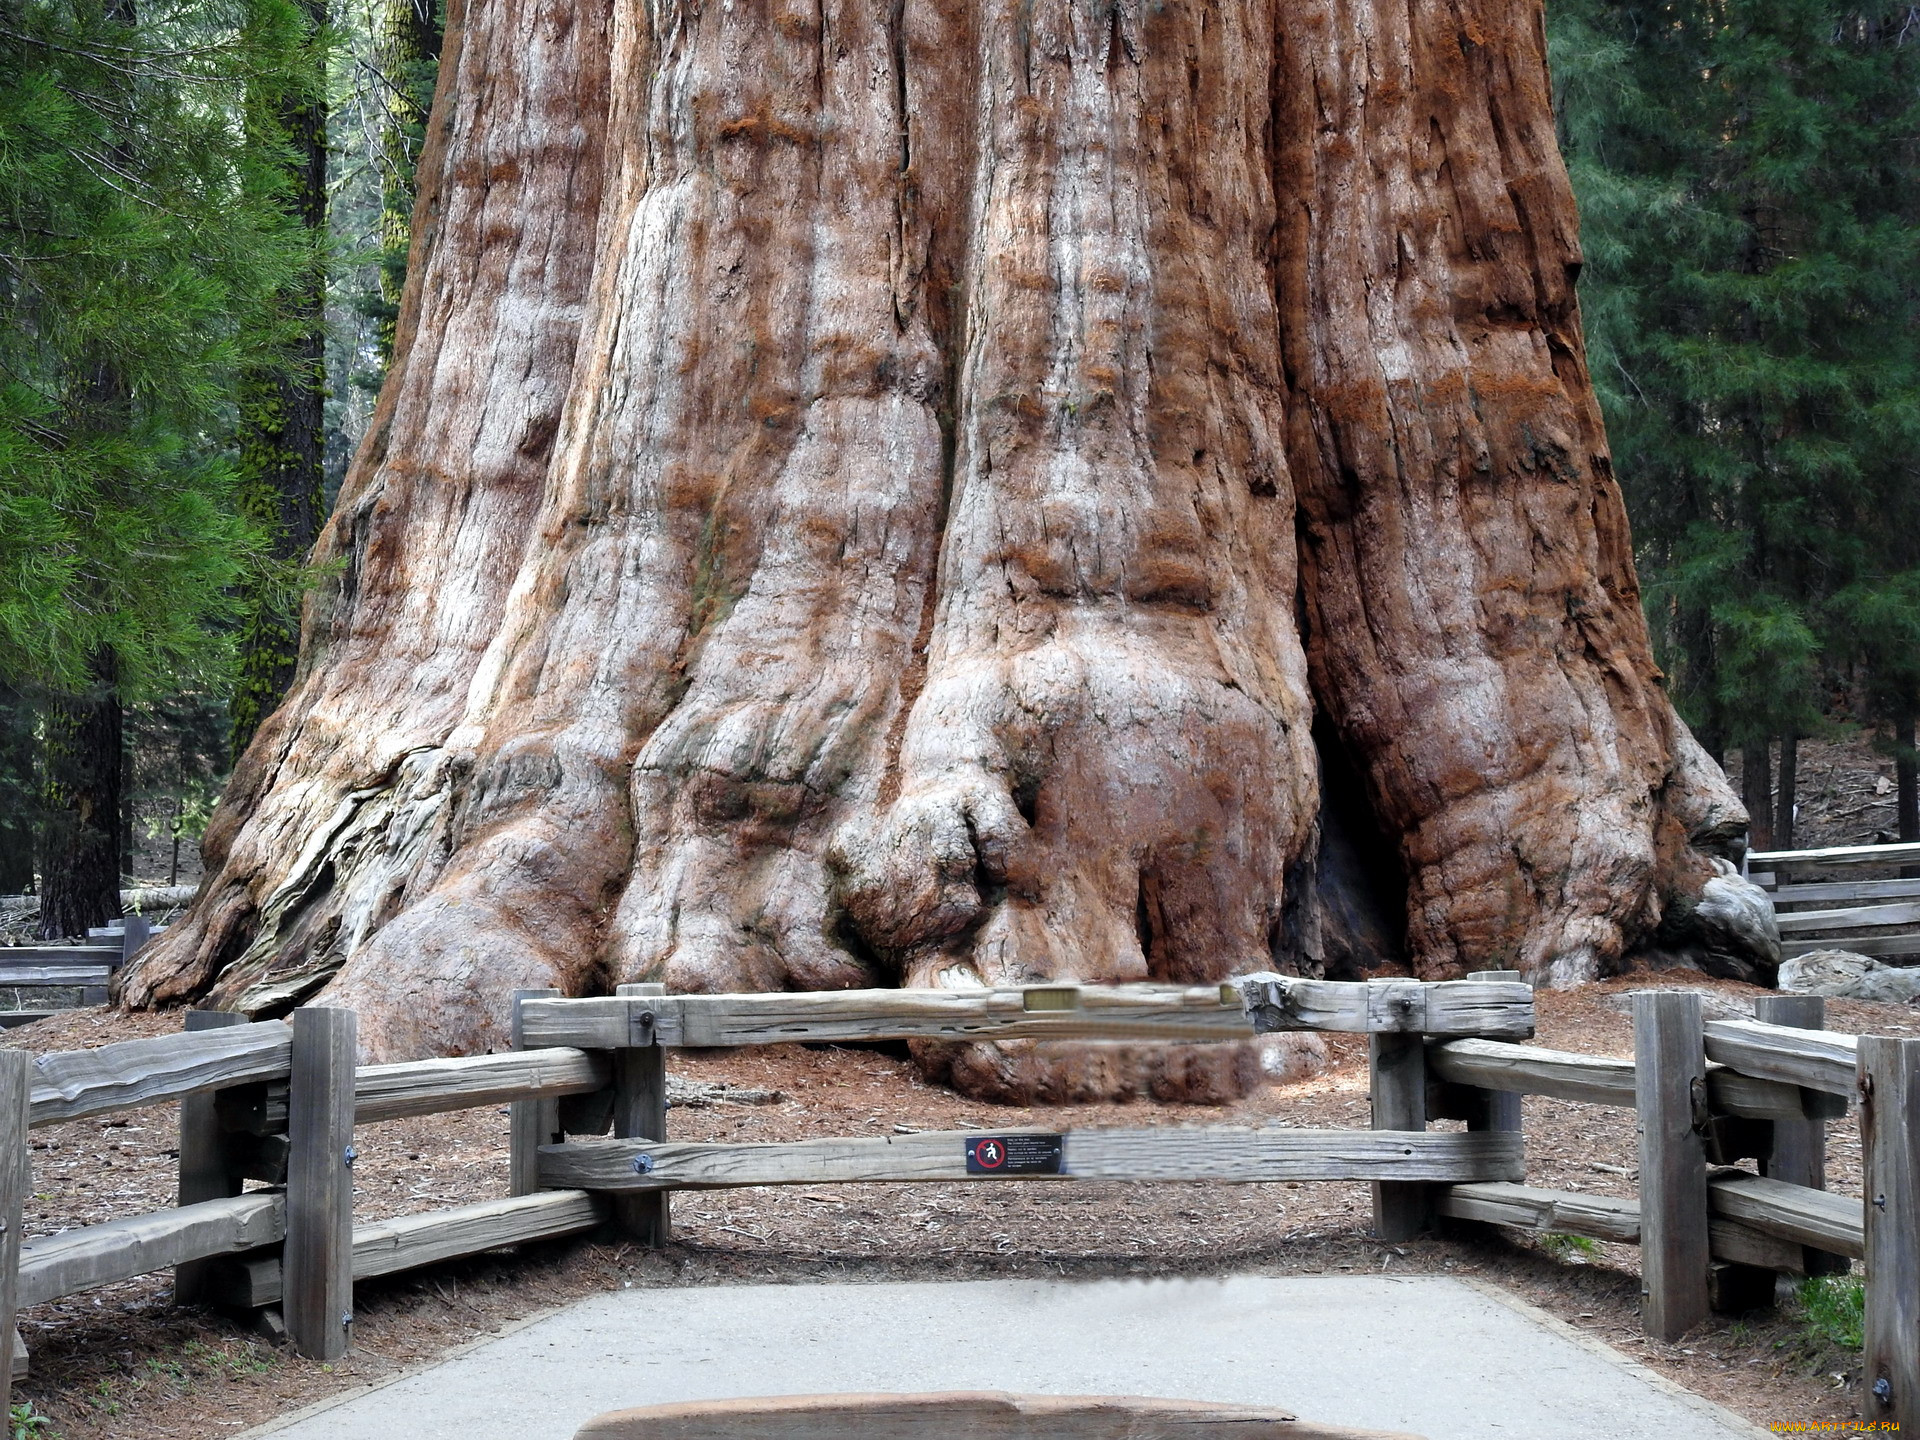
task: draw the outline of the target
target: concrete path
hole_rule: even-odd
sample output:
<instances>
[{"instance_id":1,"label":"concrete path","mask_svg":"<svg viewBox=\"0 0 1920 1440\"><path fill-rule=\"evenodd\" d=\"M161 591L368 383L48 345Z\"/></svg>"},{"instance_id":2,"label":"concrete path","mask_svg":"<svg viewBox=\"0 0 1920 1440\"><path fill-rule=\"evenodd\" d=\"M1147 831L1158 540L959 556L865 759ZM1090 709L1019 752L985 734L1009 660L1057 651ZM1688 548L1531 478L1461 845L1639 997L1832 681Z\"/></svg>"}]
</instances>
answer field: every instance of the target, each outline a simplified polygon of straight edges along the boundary
<instances>
[{"instance_id":1,"label":"concrete path","mask_svg":"<svg viewBox=\"0 0 1920 1440\"><path fill-rule=\"evenodd\" d=\"M1435 1277L1233 1277L1157 1280L776 1285L632 1290L588 1299L425 1370L249 1433L295 1440L565 1440L591 1415L630 1405L720 1397L801 1393L985 1389L1070 1394L1119 1394L1279 1403L1318 1421L1416 1432L1435 1440L1675 1440L1747 1440L1764 1432L1489 1289Z\"/></svg>"}]
</instances>

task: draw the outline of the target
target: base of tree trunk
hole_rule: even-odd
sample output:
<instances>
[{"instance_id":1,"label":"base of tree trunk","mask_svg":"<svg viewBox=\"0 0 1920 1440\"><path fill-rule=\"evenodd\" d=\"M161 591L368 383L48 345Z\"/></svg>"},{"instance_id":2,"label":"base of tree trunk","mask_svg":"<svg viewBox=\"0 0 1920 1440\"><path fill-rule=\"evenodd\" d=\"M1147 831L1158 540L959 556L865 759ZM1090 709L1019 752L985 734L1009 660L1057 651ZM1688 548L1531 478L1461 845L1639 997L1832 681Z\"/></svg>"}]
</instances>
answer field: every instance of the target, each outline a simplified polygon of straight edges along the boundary
<instances>
[{"instance_id":1,"label":"base of tree trunk","mask_svg":"<svg viewBox=\"0 0 1920 1440\"><path fill-rule=\"evenodd\" d=\"M1516 968L1551 984L1605 974L1643 946L1703 946L1751 968L1777 957L1716 868L1747 816L1667 703L1641 615L1627 528L1581 351L1574 207L1556 146L1536 0L1331 0L945 6L921 1L628 10L451 4L392 374L318 553L329 581L309 602L299 681L250 747L205 844L211 872L194 911L127 971L121 994L136 1005L200 999L265 1015L314 998L360 1010L362 1046L383 1059L500 1047L513 987L595 994L632 980L689 992L1081 981L1209 983L1257 968L1340 974ZM1231 1094L1255 1072L1234 1049L1149 1056L982 1047L926 1060L980 1095Z\"/></svg>"},{"instance_id":2,"label":"base of tree trunk","mask_svg":"<svg viewBox=\"0 0 1920 1440\"><path fill-rule=\"evenodd\" d=\"M931 1081L948 1084L972 1098L1002 1104L1084 1104L1151 1099L1162 1103L1230 1104L1268 1083L1289 1083L1322 1073L1330 1062L1325 1042L1316 1035L1267 1036L1256 1042L1175 1044L1059 1041L911 1042L910 1049L923 1074Z\"/></svg>"}]
</instances>

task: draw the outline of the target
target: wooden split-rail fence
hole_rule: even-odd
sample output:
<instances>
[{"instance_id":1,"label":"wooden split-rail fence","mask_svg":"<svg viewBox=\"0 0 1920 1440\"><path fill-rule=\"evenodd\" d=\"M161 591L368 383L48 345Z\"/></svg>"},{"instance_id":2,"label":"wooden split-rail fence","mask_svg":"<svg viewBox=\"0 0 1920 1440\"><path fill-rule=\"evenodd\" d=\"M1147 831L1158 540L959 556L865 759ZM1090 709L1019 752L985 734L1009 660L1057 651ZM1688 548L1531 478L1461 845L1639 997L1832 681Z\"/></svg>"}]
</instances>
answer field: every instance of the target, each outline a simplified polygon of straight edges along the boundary
<instances>
[{"instance_id":1,"label":"wooden split-rail fence","mask_svg":"<svg viewBox=\"0 0 1920 1440\"><path fill-rule=\"evenodd\" d=\"M0 946L0 996L11 996L17 1003L10 1006L0 1001L0 1028L12 1028L60 1013L60 1001L31 1005L29 999L46 1000L63 992L81 1007L106 1003L113 973L166 927L154 927L141 915L131 915L89 931L85 945Z\"/></svg>"},{"instance_id":2,"label":"wooden split-rail fence","mask_svg":"<svg viewBox=\"0 0 1920 1440\"><path fill-rule=\"evenodd\" d=\"M1899 963L1912 963L1920 954L1920 844L1877 845L1750 853L1744 858L1748 877L1771 895L1780 931L1783 959L1825 949L1839 949ZM1901 868L1902 874L1866 879L1858 878L1860 870Z\"/></svg>"},{"instance_id":3,"label":"wooden split-rail fence","mask_svg":"<svg viewBox=\"0 0 1920 1440\"><path fill-rule=\"evenodd\" d=\"M1756 1021L1704 1021L1699 994L1675 990L1635 994L1633 1060L1572 1054L1533 1046L1533 991L1508 971L1451 982L1327 982L1259 974L1219 987L1094 987L669 996L655 986L624 986L614 997L566 999L547 991L515 992L513 1052L356 1067L356 1017L345 1009L299 1008L288 1023L193 1011L184 1033L43 1056L0 1050L0 1334L12 1334L18 1308L171 1267L177 1300L280 1308L291 1344L310 1357L337 1359L350 1342L354 1281L486 1250L608 1227L649 1244L667 1240L672 1190L786 1184L955 1181L1372 1181L1378 1235L1403 1240L1440 1218L1639 1244L1647 1332L1673 1340L1718 1308L1742 1309L1771 1298L1777 1276L1834 1272L1858 1258L1866 1264L1865 1418L1920 1427L1920 1041L1827 1033L1817 997L1763 997ZM1224 1042L1286 1029L1369 1035L1372 1130L1197 1128L963 1131L762 1143L683 1142L667 1138L667 1049L788 1043L1043 1038ZM30 1128L164 1102L180 1104L179 1206L21 1243ZM354 1127L382 1120L510 1103L510 1197L363 1225L353 1224ZM1639 1112L1639 1195L1631 1200L1525 1186L1521 1100L1526 1093ZM1824 1126L1861 1105L1865 1202L1824 1190Z\"/></svg>"}]
</instances>

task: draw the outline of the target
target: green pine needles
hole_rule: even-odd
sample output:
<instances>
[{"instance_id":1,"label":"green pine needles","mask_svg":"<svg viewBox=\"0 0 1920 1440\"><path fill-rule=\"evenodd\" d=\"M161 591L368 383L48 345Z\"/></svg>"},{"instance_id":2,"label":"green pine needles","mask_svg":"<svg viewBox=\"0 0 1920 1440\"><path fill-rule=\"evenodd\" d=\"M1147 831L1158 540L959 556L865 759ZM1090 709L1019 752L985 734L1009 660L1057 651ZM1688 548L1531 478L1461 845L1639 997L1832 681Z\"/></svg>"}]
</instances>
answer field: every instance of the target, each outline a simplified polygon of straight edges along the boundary
<instances>
[{"instance_id":1,"label":"green pine needles","mask_svg":"<svg viewBox=\"0 0 1920 1440\"><path fill-rule=\"evenodd\" d=\"M1679 703L1713 753L1818 731L1843 692L1863 719L1894 728L1920 704L1920 231L1920 9L1905 3L1816 0L1549 0L1549 27L1564 146L1581 207L1587 266L1581 289L1591 360L1639 546L1649 616Z\"/></svg>"},{"instance_id":2,"label":"green pine needles","mask_svg":"<svg viewBox=\"0 0 1920 1440\"><path fill-rule=\"evenodd\" d=\"M307 231L286 203L285 138L258 123L262 95L281 96L317 82L308 19L284 0L0 0L0 471L0 675L64 690L82 690L103 652L114 655L124 691L224 680L269 538L238 502L239 377L251 367L277 363L293 339L275 301L319 261Z\"/></svg>"}]
</instances>

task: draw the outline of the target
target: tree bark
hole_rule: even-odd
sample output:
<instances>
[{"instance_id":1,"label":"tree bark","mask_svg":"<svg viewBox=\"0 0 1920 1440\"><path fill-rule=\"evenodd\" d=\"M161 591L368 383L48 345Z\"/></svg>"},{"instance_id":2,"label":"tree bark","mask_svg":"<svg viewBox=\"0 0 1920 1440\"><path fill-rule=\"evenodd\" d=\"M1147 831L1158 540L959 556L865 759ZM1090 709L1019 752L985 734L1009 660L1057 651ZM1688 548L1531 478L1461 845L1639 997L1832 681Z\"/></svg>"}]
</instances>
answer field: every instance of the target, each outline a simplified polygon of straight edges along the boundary
<instances>
[{"instance_id":1,"label":"tree bark","mask_svg":"<svg viewBox=\"0 0 1920 1440\"><path fill-rule=\"evenodd\" d=\"M27 693L0 678L0 894L20 894L33 890L35 882L34 831L42 800L37 774L36 707Z\"/></svg>"},{"instance_id":2,"label":"tree bark","mask_svg":"<svg viewBox=\"0 0 1920 1440\"><path fill-rule=\"evenodd\" d=\"M1899 715L1894 725L1896 778L1896 820L1899 841L1910 843L1920 841L1920 750L1916 750L1916 719L1911 711Z\"/></svg>"},{"instance_id":3,"label":"tree bark","mask_svg":"<svg viewBox=\"0 0 1920 1440\"><path fill-rule=\"evenodd\" d=\"M116 656L103 649L91 664L91 686L80 693L51 693L44 709L42 759L45 784L41 849L43 861L39 934L50 941L81 935L119 915L124 742Z\"/></svg>"},{"instance_id":4,"label":"tree bark","mask_svg":"<svg viewBox=\"0 0 1920 1440\"><path fill-rule=\"evenodd\" d=\"M1575 211L1554 143L1537 3L1039 3L970 9L909 0L626 9L506 0L450 13L393 375L320 551L343 571L309 607L300 682L249 751L206 842L211 875L193 912L128 972L124 997L142 1005L200 996L265 1014L317 992L359 1009L370 1054L456 1053L501 1044L512 988L727 990L1065 980L1207 981L1270 964L1336 970L1384 935L1426 976L1511 964L1563 983L1603 971L1657 931L1713 929L1703 890L1746 816L1660 689L1577 326ZM1158 1086L1079 1054L982 1047L927 1058L979 1094L1088 1094ZM1321 747L1356 777L1322 805ZM1246 1084L1230 1058L1181 1091Z\"/></svg>"},{"instance_id":5,"label":"tree bark","mask_svg":"<svg viewBox=\"0 0 1920 1440\"><path fill-rule=\"evenodd\" d=\"M383 308L377 329L377 341L382 363L391 363L396 320L404 289L418 157L428 115L420 92L440 54L442 37L437 0L384 0L381 10L377 65L384 84L385 112L380 138L381 196L379 231L382 253L379 281Z\"/></svg>"},{"instance_id":6,"label":"tree bark","mask_svg":"<svg viewBox=\"0 0 1920 1440\"><path fill-rule=\"evenodd\" d=\"M1775 848L1772 827L1774 797L1772 771L1771 746L1763 741L1741 746L1742 782L1742 802L1751 818L1749 836L1751 848L1764 851Z\"/></svg>"},{"instance_id":7,"label":"tree bark","mask_svg":"<svg viewBox=\"0 0 1920 1440\"><path fill-rule=\"evenodd\" d=\"M1798 742L1798 736L1789 732L1781 737L1777 785L1778 797L1775 812L1773 843L1777 849L1793 849L1795 842Z\"/></svg>"}]
</instances>

